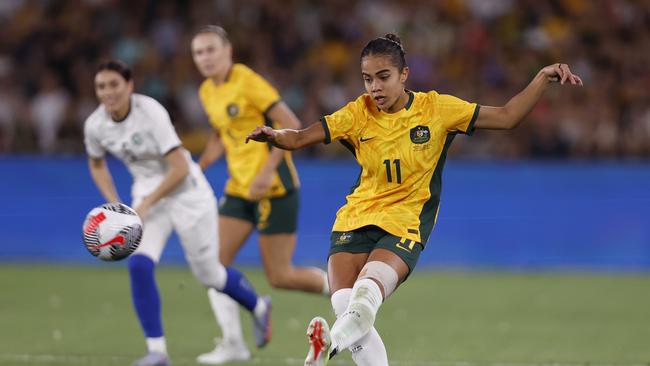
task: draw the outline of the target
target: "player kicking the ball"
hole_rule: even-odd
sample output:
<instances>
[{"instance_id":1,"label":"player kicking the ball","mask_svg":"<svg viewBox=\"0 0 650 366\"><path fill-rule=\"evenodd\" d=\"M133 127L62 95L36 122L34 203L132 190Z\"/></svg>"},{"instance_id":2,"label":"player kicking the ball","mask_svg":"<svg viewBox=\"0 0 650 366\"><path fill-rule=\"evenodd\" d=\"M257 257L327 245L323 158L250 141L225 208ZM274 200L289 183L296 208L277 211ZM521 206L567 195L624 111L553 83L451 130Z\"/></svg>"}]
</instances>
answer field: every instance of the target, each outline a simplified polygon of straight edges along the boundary
<instances>
[{"instance_id":1,"label":"player kicking the ball","mask_svg":"<svg viewBox=\"0 0 650 366\"><path fill-rule=\"evenodd\" d=\"M328 268L332 293L331 300L337 319L330 330L324 318L315 317L307 329L310 345L304 366L324 366L332 356L349 349L357 366L388 366L386 349L374 325L376 315L381 305L412 272L434 226L438 212L441 190L442 170L450 144L457 133L471 134L474 129L510 129L516 127L536 103L551 82L582 86L582 80L571 72L567 64L555 64L542 68L527 87L502 107L483 107L452 96L430 92L413 92L404 87L409 74L402 45L397 36L390 34L369 42L361 52L361 73L367 92L338 111L321 119L321 123L302 130L275 130L269 127L258 127L247 137L255 141L268 142L277 147L292 150L319 143L339 140L353 152L362 169L362 174L344 206L339 209L333 228Z\"/></svg>"}]
</instances>

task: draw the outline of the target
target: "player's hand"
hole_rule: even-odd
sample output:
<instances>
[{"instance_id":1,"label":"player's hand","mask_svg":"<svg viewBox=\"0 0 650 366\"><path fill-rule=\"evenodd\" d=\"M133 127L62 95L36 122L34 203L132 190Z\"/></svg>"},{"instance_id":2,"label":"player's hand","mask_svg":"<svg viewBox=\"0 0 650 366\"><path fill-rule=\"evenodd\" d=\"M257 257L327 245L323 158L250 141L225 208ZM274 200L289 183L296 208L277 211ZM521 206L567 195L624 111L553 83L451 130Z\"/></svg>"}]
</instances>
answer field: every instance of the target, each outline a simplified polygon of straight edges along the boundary
<instances>
[{"instance_id":1,"label":"player's hand","mask_svg":"<svg viewBox=\"0 0 650 366\"><path fill-rule=\"evenodd\" d=\"M572 73L568 65L563 63L555 63L557 64L550 65L543 68L540 72L546 76L548 81L555 82L560 82L563 86L566 82L570 82L573 85L583 85L581 78L577 75Z\"/></svg>"},{"instance_id":2,"label":"player's hand","mask_svg":"<svg viewBox=\"0 0 650 366\"><path fill-rule=\"evenodd\" d=\"M250 198L256 201L261 199L265 197L268 193L271 188L273 179L273 171L269 172L263 170L256 176L251 185L249 192Z\"/></svg>"},{"instance_id":3,"label":"player's hand","mask_svg":"<svg viewBox=\"0 0 650 366\"><path fill-rule=\"evenodd\" d=\"M248 135L246 139L246 144L250 140L261 142L269 142L274 143L277 133L273 128L266 126L258 126Z\"/></svg>"},{"instance_id":4,"label":"player's hand","mask_svg":"<svg viewBox=\"0 0 650 366\"><path fill-rule=\"evenodd\" d=\"M151 206L151 204L149 200L145 197L140 204L136 207L134 209L142 221L144 221L146 217Z\"/></svg>"}]
</instances>

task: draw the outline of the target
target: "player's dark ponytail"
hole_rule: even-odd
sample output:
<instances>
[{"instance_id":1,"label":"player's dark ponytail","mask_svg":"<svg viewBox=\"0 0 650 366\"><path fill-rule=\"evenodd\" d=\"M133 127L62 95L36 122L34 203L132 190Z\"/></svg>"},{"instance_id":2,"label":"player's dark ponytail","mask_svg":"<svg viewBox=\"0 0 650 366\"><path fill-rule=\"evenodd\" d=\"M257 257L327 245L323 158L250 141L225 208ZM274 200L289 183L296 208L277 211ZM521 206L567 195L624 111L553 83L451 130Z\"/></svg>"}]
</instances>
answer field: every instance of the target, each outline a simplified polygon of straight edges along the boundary
<instances>
[{"instance_id":1,"label":"player's dark ponytail","mask_svg":"<svg viewBox=\"0 0 650 366\"><path fill-rule=\"evenodd\" d=\"M399 37L393 33L389 33L382 37L371 40L363 49L361 53L361 59L370 55L383 55L390 56L394 65L397 67L400 72L407 66L405 58L405 52Z\"/></svg>"}]
</instances>

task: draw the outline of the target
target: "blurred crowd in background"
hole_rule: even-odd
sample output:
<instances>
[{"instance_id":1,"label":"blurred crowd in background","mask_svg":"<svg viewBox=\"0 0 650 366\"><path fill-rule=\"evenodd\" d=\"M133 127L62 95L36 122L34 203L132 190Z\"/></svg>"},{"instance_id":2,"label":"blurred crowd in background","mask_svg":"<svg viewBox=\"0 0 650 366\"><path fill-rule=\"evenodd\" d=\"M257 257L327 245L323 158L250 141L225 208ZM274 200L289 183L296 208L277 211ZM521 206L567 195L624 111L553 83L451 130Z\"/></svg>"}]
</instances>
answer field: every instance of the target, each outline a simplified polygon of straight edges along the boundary
<instances>
[{"instance_id":1,"label":"blurred crowd in background","mask_svg":"<svg viewBox=\"0 0 650 366\"><path fill-rule=\"evenodd\" d=\"M136 92L153 96L167 108L185 145L195 153L200 152L210 128L196 92L202 79L194 67L189 45L195 30L206 24L220 24L230 33L235 61L247 64L274 84L305 125L317 122L321 116L333 112L363 92L359 61L360 51L368 40L394 31L402 38L411 72L407 86L416 91L435 90L485 105L502 105L525 86L542 66L557 62L567 63L585 82L584 88L552 87L524 123L511 132L480 131L455 143L453 157L510 159L529 158L649 159L650 155L650 0L419 0L379 1L331 0L325 1L265 0L158 1L154 0L1 0L0 11L0 153L29 153L62 154L83 152L83 121L97 106L93 84L94 71L100 59L119 58L134 68ZM344 149L315 147L301 154L323 156L343 154Z\"/></svg>"}]
</instances>

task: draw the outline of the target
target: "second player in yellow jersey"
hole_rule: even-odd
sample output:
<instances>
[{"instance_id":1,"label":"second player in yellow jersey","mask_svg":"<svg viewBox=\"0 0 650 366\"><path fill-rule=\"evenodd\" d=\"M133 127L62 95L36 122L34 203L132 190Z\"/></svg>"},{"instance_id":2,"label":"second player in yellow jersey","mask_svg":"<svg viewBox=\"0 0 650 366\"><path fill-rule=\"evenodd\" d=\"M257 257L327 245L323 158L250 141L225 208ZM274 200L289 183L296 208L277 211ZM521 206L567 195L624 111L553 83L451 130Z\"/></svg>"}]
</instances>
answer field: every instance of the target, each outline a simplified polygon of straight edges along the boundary
<instances>
[{"instance_id":1,"label":"second player in yellow jersey","mask_svg":"<svg viewBox=\"0 0 650 366\"><path fill-rule=\"evenodd\" d=\"M229 176L225 189L225 193L251 200L250 188L258 172L262 170L267 162L270 154L270 147L258 144L244 144L247 133L256 126L261 124L265 124L277 127L277 123L272 122L268 117L268 111L274 107L281 100L277 90L258 74L243 64L233 64L226 76L224 82L218 85L214 83L212 79L206 79L202 84L199 90L199 95L210 122L221 138L225 149ZM273 177L273 181L268 193L268 197L279 197L299 187L297 174L289 152L284 152L281 160Z\"/></svg>"},{"instance_id":2,"label":"second player in yellow jersey","mask_svg":"<svg viewBox=\"0 0 650 366\"><path fill-rule=\"evenodd\" d=\"M214 25L204 27L193 37L191 46L193 59L200 73L206 78L200 87L199 94L202 105L214 130L199 161L200 165L204 170L224 154L226 159L229 175L219 209L220 262L230 264L253 230L257 229L262 262L268 282L275 288L291 289L320 294L330 294L325 272L318 268L293 266L292 257L296 243L296 232L299 198L299 186L298 177L289 152L264 144L245 144L247 133L256 126L261 124L283 128L299 128L300 122L289 108L281 99L277 90L261 76L243 64L235 64L232 60L232 46L224 29ZM214 364L245 360L251 357L242 334L238 311L238 305L229 298L214 291L208 291L212 307L223 332L223 340L213 351L202 355L196 360L201 363ZM262 334L258 338L267 339L271 334Z\"/></svg>"}]
</instances>

